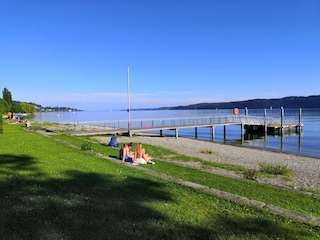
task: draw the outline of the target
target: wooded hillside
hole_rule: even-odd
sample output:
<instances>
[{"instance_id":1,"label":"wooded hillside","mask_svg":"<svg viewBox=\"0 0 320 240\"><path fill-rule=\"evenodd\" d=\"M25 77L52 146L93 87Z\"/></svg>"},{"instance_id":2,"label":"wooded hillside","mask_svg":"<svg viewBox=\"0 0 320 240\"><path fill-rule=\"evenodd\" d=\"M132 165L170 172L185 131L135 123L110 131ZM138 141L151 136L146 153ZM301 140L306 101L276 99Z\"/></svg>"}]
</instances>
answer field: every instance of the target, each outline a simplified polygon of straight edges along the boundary
<instances>
[{"instance_id":1,"label":"wooded hillside","mask_svg":"<svg viewBox=\"0 0 320 240\"><path fill-rule=\"evenodd\" d=\"M195 104L184 106L171 107L167 108L161 108L164 109L169 109L173 110L182 109L217 109L215 108L221 109L240 108L244 108L246 107L252 109L274 108L278 108L282 107L287 108L320 108L320 95L313 95L315 96L301 97L296 97L294 96L277 99L256 99L241 101L228 102L208 103L203 103Z\"/></svg>"}]
</instances>

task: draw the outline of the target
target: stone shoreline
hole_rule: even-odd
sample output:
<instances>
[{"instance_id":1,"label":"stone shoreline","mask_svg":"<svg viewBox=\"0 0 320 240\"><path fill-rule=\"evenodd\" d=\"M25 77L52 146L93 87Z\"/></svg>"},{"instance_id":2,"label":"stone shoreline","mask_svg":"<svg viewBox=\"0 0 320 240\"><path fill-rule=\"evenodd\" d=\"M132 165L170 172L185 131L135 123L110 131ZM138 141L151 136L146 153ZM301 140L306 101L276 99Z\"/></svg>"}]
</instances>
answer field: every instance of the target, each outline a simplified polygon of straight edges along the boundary
<instances>
[{"instance_id":1,"label":"stone shoreline","mask_svg":"<svg viewBox=\"0 0 320 240\"><path fill-rule=\"evenodd\" d=\"M245 167L247 169L254 169L258 170L261 163L276 165L281 165L285 166L292 172L292 176L288 178L281 176L277 176L273 178L259 176L255 181L265 184L297 190L313 190L320 191L320 158L315 158L302 156L291 154L275 152L266 150L249 148L245 147L228 145L224 144L186 138L164 137L160 137L156 135L148 135L144 134L131 137L122 136L118 138L120 142L130 142L148 144L164 147L186 155L198 157L207 161L231 164ZM204 170L219 174L239 178L244 178L242 174L218 168L213 168L211 167ZM178 163L191 167L200 168L202 164L193 162L185 162L179 161ZM101 142L107 143L110 137L95 136L96 139ZM202 153L201 150L209 150L213 151L213 154ZM157 159L157 156L152 156L156 159ZM201 169L203 170L203 165Z\"/></svg>"}]
</instances>

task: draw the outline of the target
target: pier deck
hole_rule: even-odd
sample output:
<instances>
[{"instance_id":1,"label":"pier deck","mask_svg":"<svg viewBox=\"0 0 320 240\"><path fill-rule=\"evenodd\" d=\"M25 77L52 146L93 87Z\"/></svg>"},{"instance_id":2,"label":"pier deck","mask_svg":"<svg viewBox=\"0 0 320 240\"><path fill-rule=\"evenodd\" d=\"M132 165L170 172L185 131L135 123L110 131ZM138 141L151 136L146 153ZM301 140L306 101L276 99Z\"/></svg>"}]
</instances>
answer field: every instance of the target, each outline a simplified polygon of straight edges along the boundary
<instances>
[{"instance_id":1,"label":"pier deck","mask_svg":"<svg viewBox=\"0 0 320 240\"><path fill-rule=\"evenodd\" d=\"M127 120L97 122L84 122L71 124L58 124L47 129L49 131L63 132L68 134L78 136L83 135L114 134L112 133L124 134L128 134L131 136L139 132L159 131L161 136L164 130L171 130L175 131L175 137L178 138L179 134L179 129L190 128L195 128L195 136L197 139L197 132L198 128L211 128L212 139L214 139L215 127L222 126L224 127L224 134L226 131L226 126L241 126L241 136L245 133L256 132L268 134L283 134L287 131L293 131L300 132L303 125L301 122L293 119L287 119L285 122L284 119L270 119L265 117L247 116L237 116L233 115L231 116L205 117L186 118L162 119L154 119L132 120L129 125Z\"/></svg>"}]
</instances>

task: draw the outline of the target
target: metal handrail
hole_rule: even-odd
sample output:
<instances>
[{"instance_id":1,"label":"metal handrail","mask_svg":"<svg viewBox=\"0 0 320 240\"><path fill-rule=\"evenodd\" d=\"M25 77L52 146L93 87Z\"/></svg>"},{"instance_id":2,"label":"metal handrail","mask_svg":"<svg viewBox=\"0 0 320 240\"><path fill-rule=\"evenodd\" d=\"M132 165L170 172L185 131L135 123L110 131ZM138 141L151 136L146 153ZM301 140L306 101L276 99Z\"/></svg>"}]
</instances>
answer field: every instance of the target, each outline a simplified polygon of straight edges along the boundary
<instances>
[{"instance_id":1,"label":"metal handrail","mask_svg":"<svg viewBox=\"0 0 320 240\"><path fill-rule=\"evenodd\" d=\"M210 116L187 118L168 118L146 119L135 119L130 121L130 127L140 129L146 128L177 127L196 125L225 124L231 124L256 125L281 124L281 118L261 117L257 116L237 115L230 115L226 116ZM66 131L77 131L87 129L93 130L114 129L126 129L128 126L128 120L109 120L107 121L95 121L77 122L65 124L64 129ZM286 119L283 124L297 124L298 120L295 118L291 119Z\"/></svg>"}]
</instances>

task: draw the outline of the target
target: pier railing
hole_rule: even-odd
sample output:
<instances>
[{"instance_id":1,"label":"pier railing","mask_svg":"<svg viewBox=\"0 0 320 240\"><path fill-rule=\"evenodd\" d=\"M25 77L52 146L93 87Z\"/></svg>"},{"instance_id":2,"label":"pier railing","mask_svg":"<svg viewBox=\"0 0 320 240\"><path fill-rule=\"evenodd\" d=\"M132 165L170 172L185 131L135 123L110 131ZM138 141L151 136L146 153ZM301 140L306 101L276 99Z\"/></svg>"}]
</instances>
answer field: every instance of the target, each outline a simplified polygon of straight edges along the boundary
<instances>
[{"instance_id":1,"label":"pier railing","mask_svg":"<svg viewBox=\"0 0 320 240\"><path fill-rule=\"evenodd\" d=\"M149 119L132 119L128 125L128 120L121 120L99 121L76 122L72 123L62 124L57 124L57 129L54 130L70 132L89 131L96 131L96 132L109 130L113 131L133 129L145 129L160 128L173 127L171 128L180 127L196 126L223 125L229 124L248 125L261 125L276 124L280 125L281 123L288 124L297 124L298 120L295 118L286 119L285 121L280 118L268 117L250 116L231 115L227 116L210 116L187 118L171 118Z\"/></svg>"},{"instance_id":2,"label":"pier railing","mask_svg":"<svg viewBox=\"0 0 320 240\"><path fill-rule=\"evenodd\" d=\"M93 130L102 129L136 129L171 127L192 126L197 125L201 126L202 125L218 124L219 123L223 124L228 123L236 123L233 118L234 117L228 116L218 116L216 117L205 117L183 118L172 118L150 119L135 119L130 121L130 125L128 124L128 120L121 120L99 121L77 122L73 124L71 122L64 127L68 128L64 130L72 131L89 129Z\"/></svg>"},{"instance_id":3,"label":"pier railing","mask_svg":"<svg viewBox=\"0 0 320 240\"><path fill-rule=\"evenodd\" d=\"M281 123L286 124L284 125L298 124L299 120L295 117L284 119L272 117L267 117L249 116L237 116L232 118L233 122L236 122L245 125L263 125L276 124L281 125Z\"/></svg>"}]
</instances>

